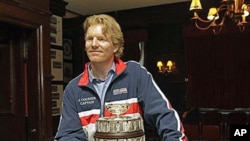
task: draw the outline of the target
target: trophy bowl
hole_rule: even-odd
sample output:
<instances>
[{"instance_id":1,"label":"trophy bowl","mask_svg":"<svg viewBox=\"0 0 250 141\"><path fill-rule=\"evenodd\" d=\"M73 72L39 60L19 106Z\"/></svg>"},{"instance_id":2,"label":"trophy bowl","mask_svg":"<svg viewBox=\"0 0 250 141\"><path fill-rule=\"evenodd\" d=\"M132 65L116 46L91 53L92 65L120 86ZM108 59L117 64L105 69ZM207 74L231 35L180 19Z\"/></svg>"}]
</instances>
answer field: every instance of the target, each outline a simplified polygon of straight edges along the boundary
<instances>
[{"instance_id":1,"label":"trophy bowl","mask_svg":"<svg viewBox=\"0 0 250 141\"><path fill-rule=\"evenodd\" d=\"M122 114L124 113L129 109L130 105L131 104L125 103L121 103L123 104L108 104L105 106L107 110L111 113L116 115L118 117Z\"/></svg>"}]
</instances>

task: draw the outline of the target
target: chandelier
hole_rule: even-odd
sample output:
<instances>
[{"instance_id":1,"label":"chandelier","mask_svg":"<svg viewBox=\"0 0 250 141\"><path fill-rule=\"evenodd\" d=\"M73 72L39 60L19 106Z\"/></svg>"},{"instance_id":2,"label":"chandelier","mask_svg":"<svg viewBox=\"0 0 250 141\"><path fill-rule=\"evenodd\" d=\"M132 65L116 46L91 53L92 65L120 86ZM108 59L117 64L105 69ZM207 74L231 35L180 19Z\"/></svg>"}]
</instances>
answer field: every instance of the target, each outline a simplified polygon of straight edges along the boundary
<instances>
[{"instance_id":1,"label":"chandelier","mask_svg":"<svg viewBox=\"0 0 250 141\"><path fill-rule=\"evenodd\" d=\"M195 24L196 27L201 30L206 30L211 28L214 34L219 34L221 31L224 25L225 20L227 19L231 19L238 27L242 33L245 29L245 24L247 24L246 18L249 14L250 9L247 4L244 3L244 0L223 0L219 3L222 4L218 7L211 7L209 10L206 20L201 18L198 14L198 12L202 10L202 6L200 0L192 0L190 7L190 11L193 11L194 15L192 18L194 20Z\"/></svg>"}]
</instances>

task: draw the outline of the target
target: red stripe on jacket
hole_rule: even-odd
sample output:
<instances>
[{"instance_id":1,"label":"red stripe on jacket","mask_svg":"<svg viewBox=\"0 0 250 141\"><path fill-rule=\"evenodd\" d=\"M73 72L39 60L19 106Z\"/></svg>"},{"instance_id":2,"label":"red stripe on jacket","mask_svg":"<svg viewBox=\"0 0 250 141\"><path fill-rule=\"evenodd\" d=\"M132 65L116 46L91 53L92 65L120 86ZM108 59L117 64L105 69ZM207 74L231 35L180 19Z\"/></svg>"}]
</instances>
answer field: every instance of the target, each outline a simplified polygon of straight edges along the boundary
<instances>
[{"instance_id":1,"label":"red stripe on jacket","mask_svg":"<svg viewBox=\"0 0 250 141\"><path fill-rule=\"evenodd\" d=\"M80 119L82 126L86 126L91 123L95 123L98 118L99 118L99 114L92 114L92 115L81 117L80 118Z\"/></svg>"}]
</instances>

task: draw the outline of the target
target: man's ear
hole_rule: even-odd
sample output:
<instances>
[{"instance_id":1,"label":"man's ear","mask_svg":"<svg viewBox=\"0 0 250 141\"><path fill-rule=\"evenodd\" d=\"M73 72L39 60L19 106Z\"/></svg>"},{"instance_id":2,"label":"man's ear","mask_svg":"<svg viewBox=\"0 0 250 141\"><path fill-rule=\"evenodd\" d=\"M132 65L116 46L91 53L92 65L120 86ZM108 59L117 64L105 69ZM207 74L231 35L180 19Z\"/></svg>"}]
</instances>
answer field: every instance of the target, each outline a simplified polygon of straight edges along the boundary
<instances>
[{"instance_id":1,"label":"man's ear","mask_svg":"<svg viewBox=\"0 0 250 141\"><path fill-rule=\"evenodd\" d=\"M118 51L119 47L118 45L114 45L114 50L113 51L114 53Z\"/></svg>"}]
</instances>

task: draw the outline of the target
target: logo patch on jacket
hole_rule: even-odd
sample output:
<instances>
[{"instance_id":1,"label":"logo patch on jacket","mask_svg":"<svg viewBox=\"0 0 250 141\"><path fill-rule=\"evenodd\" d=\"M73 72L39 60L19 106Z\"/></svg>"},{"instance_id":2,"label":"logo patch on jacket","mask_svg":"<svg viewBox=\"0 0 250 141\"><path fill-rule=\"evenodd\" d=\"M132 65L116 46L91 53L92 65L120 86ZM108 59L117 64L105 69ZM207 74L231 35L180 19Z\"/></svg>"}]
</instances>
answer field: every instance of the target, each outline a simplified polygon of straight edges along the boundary
<instances>
[{"instance_id":1,"label":"logo patch on jacket","mask_svg":"<svg viewBox=\"0 0 250 141\"><path fill-rule=\"evenodd\" d=\"M117 95L127 93L127 88L121 88L119 89L114 89L113 91L113 95Z\"/></svg>"},{"instance_id":2,"label":"logo patch on jacket","mask_svg":"<svg viewBox=\"0 0 250 141\"><path fill-rule=\"evenodd\" d=\"M78 101L80 105L85 105L94 104L94 103L96 99L96 97L87 97L85 98L79 98Z\"/></svg>"}]
</instances>

